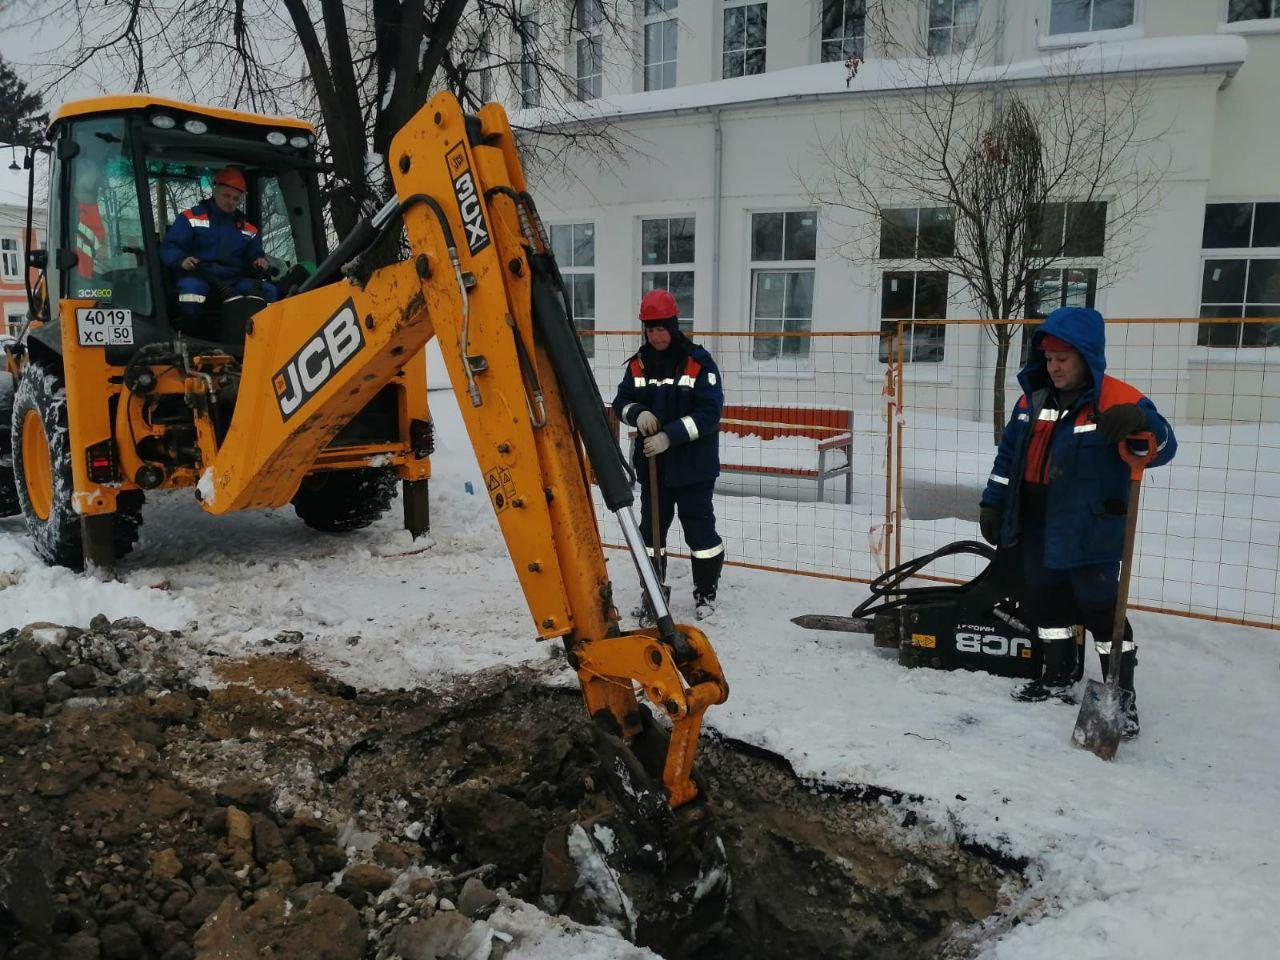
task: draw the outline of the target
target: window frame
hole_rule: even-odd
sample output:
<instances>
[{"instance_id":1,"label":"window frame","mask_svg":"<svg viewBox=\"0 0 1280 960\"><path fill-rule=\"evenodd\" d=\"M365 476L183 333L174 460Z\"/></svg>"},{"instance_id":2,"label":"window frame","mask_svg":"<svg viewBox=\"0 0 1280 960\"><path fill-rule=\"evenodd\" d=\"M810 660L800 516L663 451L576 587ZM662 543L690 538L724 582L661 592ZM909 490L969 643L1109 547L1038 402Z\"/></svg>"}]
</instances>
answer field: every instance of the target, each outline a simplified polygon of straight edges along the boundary
<instances>
[{"instance_id":1,"label":"window frame","mask_svg":"<svg viewBox=\"0 0 1280 960\"><path fill-rule=\"evenodd\" d=\"M815 307L818 300L817 269L821 221L819 210L814 208L783 206L745 210L746 301L748 316L748 328L752 333L769 331L758 331L757 319L780 320L780 333L813 332ZM786 215L812 215L814 222L814 256L810 259L756 259L754 248L755 216L782 214L781 256L785 258ZM811 276L808 318L757 318L758 276L767 273L796 274L807 273ZM803 353L785 354L783 346L789 338L776 337L778 347L771 356L759 356L757 345L770 339L766 337L752 337L748 361L758 370L764 370L786 375L812 372L814 364L813 353L807 340L795 338L796 342L805 344ZM801 330L794 329L794 322L802 320L808 325ZM787 297L784 283L783 310L785 315Z\"/></svg>"},{"instance_id":2,"label":"window frame","mask_svg":"<svg viewBox=\"0 0 1280 960\"><path fill-rule=\"evenodd\" d=\"M847 0L817 0L815 7L817 19L815 30L818 45L817 62L843 62L853 56L864 59L867 55L867 32L866 27L867 9L867 0L863 0L862 27L860 34L849 34L847 21L843 7ZM825 21L825 8L828 2L839 2L842 7L842 32L837 36L828 37L824 35ZM826 58L826 45L839 41L842 55L830 59ZM857 49L851 54L846 54L845 46L848 41L857 38Z\"/></svg>"},{"instance_id":3,"label":"window frame","mask_svg":"<svg viewBox=\"0 0 1280 960\"><path fill-rule=\"evenodd\" d=\"M687 315L682 309L679 319L680 329L686 333L694 332L697 313L697 219L695 213L689 212L637 217L638 277L641 297L647 292L645 281L647 275L664 274L668 275L668 283L664 288L670 290L669 277L671 273L688 273L691 277L690 308ZM644 236L646 223L664 222L667 226L667 260L651 264L644 263ZM670 257L671 245L671 232L670 225L673 220L691 220L693 255L691 260L672 261Z\"/></svg>"},{"instance_id":4,"label":"window frame","mask_svg":"<svg viewBox=\"0 0 1280 960\"><path fill-rule=\"evenodd\" d=\"M567 307L585 353L589 358L595 355L595 336L582 336L583 329L595 331L598 317L597 301L596 272L598 266L597 243L599 236L596 221L571 219L547 224L547 236L554 254L554 244L555 230L567 228L571 230L569 250L576 253L577 245L575 241L577 228L591 227L591 264L561 263L557 256L557 267L566 284L569 301ZM592 313L589 326L582 325L576 309L577 278L590 276L592 283Z\"/></svg>"},{"instance_id":5,"label":"window frame","mask_svg":"<svg viewBox=\"0 0 1280 960\"><path fill-rule=\"evenodd\" d=\"M1058 33L1051 32L1053 7L1056 0L1042 0L1043 16L1041 22L1045 25L1039 31L1038 44L1039 48L1051 48L1086 45L1091 43L1140 38L1144 35L1145 12L1146 0L1133 0L1133 13L1131 23L1127 26ZM1107 2L1107 0L1091 0L1090 15L1092 21L1094 4Z\"/></svg>"},{"instance_id":6,"label":"window frame","mask_svg":"<svg viewBox=\"0 0 1280 960\"><path fill-rule=\"evenodd\" d=\"M605 14L602 0L576 0L572 22L573 32L577 37L569 47L573 58L574 99L581 102L597 99L603 96L604 45L603 29ZM584 72L584 50L588 57L587 67L594 67L594 72Z\"/></svg>"},{"instance_id":7,"label":"window frame","mask_svg":"<svg viewBox=\"0 0 1280 960\"><path fill-rule=\"evenodd\" d=\"M22 278L22 245L20 239L13 237L2 237L0 241L0 277L9 282L19 282ZM12 271L10 268L10 258L12 258Z\"/></svg>"},{"instance_id":8,"label":"window frame","mask_svg":"<svg viewBox=\"0 0 1280 960\"><path fill-rule=\"evenodd\" d=\"M678 0L668 0L665 4L652 13L648 12L648 2L641 7L642 49L642 89L646 92L675 88L678 84L678 28L679 20L675 12L678 8ZM657 30L661 57L655 60L650 59L650 47L649 36L651 27L663 27L667 24L671 24L671 51L666 50L665 29ZM661 82L656 86L650 86L649 69L657 67ZM669 63L671 67L671 84L665 82L665 68Z\"/></svg>"},{"instance_id":9,"label":"window frame","mask_svg":"<svg viewBox=\"0 0 1280 960\"><path fill-rule=\"evenodd\" d=\"M719 33L721 70L720 79L733 79L764 74L768 72L768 0L723 0L721 7L720 29ZM764 46L748 46L745 20L747 8L762 7L764 14ZM743 44L741 48L729 48L727 44L727 22L729 10L740 9L744 10ZM724 67L725 59L731 53L736 54L741 51L742 67L741 72L726 75ZM749 53L762 50L763 58L760 70L752 73L747 72L746 66Z\"/></svg>"},{"instance_id":10,"label":"window frame","mask_svg":"<svg viewBox=\"0 0 1280 960\"><path fill-rule=\"evenodd\" d=\"M1269 246L1252 246L1258 228L1257 209L1262 204L1276 204L1277 200L1229 200L1224 197L1204 203L1204 216L1208 217L1208 207L1219 204L1249 204L1249 247L1205 247L1202 231L1197 300L1201 319L1229 319L1222 315L1205 316L1206 308L1240 306L1239 320L1249 320L1249 306L1270 306L1272 301L1249 301L1249 286L1255 262L1270 262L1280 268L1280 242ZM1244 271L1240 301L1204 300L1204 274L1212 260L1244 261ZM1246 327L1244 323L1235 325L1234 343L1206 343L1215 330L1229 329L1231 324L1198 325L1196 331L1196 347L1214 350L1221 349L1266 349L1272 346L1267 343L1244 343L1244 334ZM1276 339L1275 347L1280 348L1280 323L1263 327L1263 337ZM1280 316L1280 293L1276 293L1276 309L1266 315Z\"/></svg>"},{"instance_id":11,"label":"window frame","mask_svg":"<svg viewBox=\"0 0 1280 960\"><path fill-rule=\"evenodd\" d=\"M522 13L517 22L516 31L520 54L519 77L519 93L521 109L537 108L542 106L542 79L540 65L538 61L538 49L540 41L541 25L537 12Z\"/></svg>"},{"instance_id":12,"label":"window frame","mask_svg":"<svg viewBox=\"0 0 1280 960\"><path fill-rule=\"evenodd\" d=\"M977 0L951 0L951 20L947 27L933 27L934 0L925 0L923 11L926 48L926 56L934 58L950 57L960 55L970 47L977 32L981 17L981 3ZM962 45L957 48L955 41L956 27L956 8L962 4L972 6L973 10L973 19L969 27L969 36ZM939 54L933 50L934 33L940 33L944 31L948 34L947 51Z\"/></svg>"},{"instance_id":13,"label":"window frame","mask_svg":"<svg viewBox=\"0 0 1280 960\"><path fill-rule=\"evenodd\" d=\"M1271 13L1262 16L1246 18L1235 20L1231 19L1231 8L1233 0L1222 0L1220 10L1221 10L1220 23L1234 28L1242 25L1255 24L1263 25L1271 21L1280 20L1280 0L1266 0L1270 3ZM1276 29L1280 29L1280 24L1275 24Z\"/></svg>"}]
</instances>

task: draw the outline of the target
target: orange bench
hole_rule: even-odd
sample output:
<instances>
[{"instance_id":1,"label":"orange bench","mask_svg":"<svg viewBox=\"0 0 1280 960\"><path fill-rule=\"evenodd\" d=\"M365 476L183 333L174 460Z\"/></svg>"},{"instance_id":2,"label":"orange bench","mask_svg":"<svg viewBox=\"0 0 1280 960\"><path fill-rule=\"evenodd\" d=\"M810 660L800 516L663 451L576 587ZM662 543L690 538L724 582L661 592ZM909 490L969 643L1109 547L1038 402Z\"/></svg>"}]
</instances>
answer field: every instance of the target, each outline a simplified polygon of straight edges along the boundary
<instances>
[{"instance_id":1,"label":"orange bench","mask_svg":"<svg viewBox=\"0 0 1280 960\"><path fill-rule=\"evenodd\" d=\"M807 408L771 405L727 405L723 408L720 426L720 432L769 440L781 437L804 437L817 440L818 459L816 468L788 467L764 464L756 465L721 463L721 471L730 472L796 477L817 480L818 500L822 501L826 481L841 476L845 477L845 503L852 503L853 491L852 450L853 444L854 412L847 408Z\"/></svg>"},{"instance_id":2,"label":"orange bench","mask_svg":"<svg viewBox=\"0 0 1280 960\"><path fill-rule=\"evenodd\" d=\"M841 476L845 476L845 503L853 503L853 476L852 465L854 412L847 408L808 408L772 405L735 405L723 406L719 431L740 436L754 436L767 440L783 437L806 437L817 441L817 463L815 468L793 467L763 464L738 464L721 461L721 471L728 472L816 479L818 500L822 501L826 481ZM620 426L610 407L605 407L610 423L616 429Z\"/></svg>"}]
</instances>

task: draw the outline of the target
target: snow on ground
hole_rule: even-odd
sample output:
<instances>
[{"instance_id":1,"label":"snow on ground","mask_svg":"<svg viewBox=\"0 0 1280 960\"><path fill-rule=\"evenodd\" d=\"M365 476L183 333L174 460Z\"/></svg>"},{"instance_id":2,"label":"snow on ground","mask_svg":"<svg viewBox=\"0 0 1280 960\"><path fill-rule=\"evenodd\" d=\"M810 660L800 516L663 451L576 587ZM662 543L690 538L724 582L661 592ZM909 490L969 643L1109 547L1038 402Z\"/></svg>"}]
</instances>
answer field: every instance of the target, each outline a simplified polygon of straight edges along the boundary
<instances>
[{"instance_id":1,"label":"snow on ground","mask_svg":"<svg viewBox=\"0 0 1280 960\"><path fill-rule=\"evenodd\" d=\"M729 702L708 712L711 727L786 755L800 773L832 781L873 784L923 796L919 812L933 823L1032 860L1026 920L984 947L990 958L1271 958L1280 942L1280 753L1274 741L1280 714L1280 637L1274 632L1140 613L1133 618L1141 650L1138 686L1144 732L1109 765L1069 745L1075 707L1019 704L1007 696L1014 682L984 675L905 670L866 637L799 630L788 618L806 611L846 613L866 595L864 587L731 567L725 573L720 611L703 626L716 645L732 689ZM488 502L464 489L484 490L450 393L432 393L439 438L432 485L432 537L411 544L394 513L366 531L336 539L309 531L287 510L210 518L185 494L150 501L140 547L121 570L121 583L103 583L43 567L29 550L18 519L0 520L0 629L38 619L83 623L95 612L138 615L161 627L182 627L194 649L247 653L284 630L302 631L302 650L348 682L378 688L427 684L447 675L546 655L538 645ZM546 956L636 957L634 948L600 938L590 946L548 941ZM621 610L638 599L627 557L608 551ZM678 620L692 618L688 564L673 562L673 604ZM940 543L974 528L949 519L936 524Z\"/></svg>"}]
</instances>

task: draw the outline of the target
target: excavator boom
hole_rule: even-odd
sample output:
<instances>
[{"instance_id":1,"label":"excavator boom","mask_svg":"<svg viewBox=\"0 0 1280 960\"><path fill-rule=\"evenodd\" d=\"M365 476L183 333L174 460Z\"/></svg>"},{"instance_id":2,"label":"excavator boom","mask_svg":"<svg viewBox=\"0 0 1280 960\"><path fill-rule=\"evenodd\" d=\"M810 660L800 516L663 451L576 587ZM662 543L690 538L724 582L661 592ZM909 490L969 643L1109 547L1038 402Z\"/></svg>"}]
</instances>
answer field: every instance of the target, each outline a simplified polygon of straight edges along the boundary
<instances>
[{"instance_id":1,"label":"excavator boom","mask_svg":"<svg viewBox=\"0 0 1280 960\"><path fill-rule=\"evenodd\" d=\"M579 677L589 713L626 743L647 728L635 694L639 689L673 724L662 775L668 803L678 807L698 795L689 775L704 710L727 699L728 688L712 646L700 630L673 622L632 514L631 477L605 421L601 399L567 310L564 288L524 179L511 128L501 107L493 103L468 117L450 93L434 97L393 139L388 156L397 196L349 238L299 293L256 313L246 338L243 371L234 417L221 445L203 436L202 505L211 512L283 505L342 426L390 382L433 335L437 337L487 489L540 639L560 638ZM584 450L605 502L619 522L644 589L659 616L656 629L622 632L601 543ZM403 223L411 256L390 266L365 268L364 256ZM347 279L327 283L339 263Z\"/></svg>"}]
</instances>

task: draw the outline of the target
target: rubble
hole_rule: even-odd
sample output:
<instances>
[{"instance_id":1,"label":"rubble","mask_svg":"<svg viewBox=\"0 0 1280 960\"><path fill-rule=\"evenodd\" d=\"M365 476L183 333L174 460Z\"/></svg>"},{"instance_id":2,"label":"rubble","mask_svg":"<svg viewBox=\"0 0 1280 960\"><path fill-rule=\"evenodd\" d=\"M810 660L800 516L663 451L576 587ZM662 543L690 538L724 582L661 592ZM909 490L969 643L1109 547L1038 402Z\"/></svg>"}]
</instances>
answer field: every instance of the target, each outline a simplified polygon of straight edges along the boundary
<instances>
[{"instance_id":1,"label":"rubble","mask_svg":"<svg viewBox=\"0 0 1280 960\"><path fill-rule=\"evenodd\" d=\"M498 670L440 689L359 694L292 654L214 663L214 678L194 674L180 637L135 620L95 618L87 630L43 622L0 634L0 922L0 960L127 958L131 960L232 960L260 956L370 960L518 955L532 903L559 914L572 936L631 939L669 957L936 956L954 934L998 910L1014 879L996 865L918 827L905 832L882 804L813 791L776 765L710 741L699 754L712 802L682 861L671 825L632 824L616 806L577 693L549 688L534 670ZM581 930L573 921L618 931Z\"/></svg>"}]
</instances>

